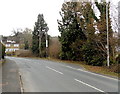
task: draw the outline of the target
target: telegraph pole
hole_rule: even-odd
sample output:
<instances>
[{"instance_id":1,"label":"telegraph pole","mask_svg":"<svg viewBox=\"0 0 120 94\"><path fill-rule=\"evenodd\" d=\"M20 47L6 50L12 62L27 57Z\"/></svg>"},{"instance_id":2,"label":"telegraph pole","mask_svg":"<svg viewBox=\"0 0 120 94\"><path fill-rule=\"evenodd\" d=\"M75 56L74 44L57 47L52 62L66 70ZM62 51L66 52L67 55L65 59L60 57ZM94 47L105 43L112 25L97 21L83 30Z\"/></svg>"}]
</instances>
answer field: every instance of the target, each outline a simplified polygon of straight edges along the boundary
<instances>
[{"instance_id":1,"label":"telegraph pole","mask_svg":"<svg viewBox=\"0 0 120 94\"><path fill-rule=\"evenodd\" d=\"M46 30L46 59L48 56L48 35Z\"/></svg>"},{"instance_id":2,"label":"telegraph pole","mask_svg":"<svg viewBox=\"0 0 120 94\"><path fill-rule=\"evenodd\" d=\"M109 31L108 22L108 2L106 2L106 20L107 32L107 66L109 67L110 66L109 61L110 63L109 59L110 55L109 57L109 33L108 29Z\"/></svg>"}]
</instances>

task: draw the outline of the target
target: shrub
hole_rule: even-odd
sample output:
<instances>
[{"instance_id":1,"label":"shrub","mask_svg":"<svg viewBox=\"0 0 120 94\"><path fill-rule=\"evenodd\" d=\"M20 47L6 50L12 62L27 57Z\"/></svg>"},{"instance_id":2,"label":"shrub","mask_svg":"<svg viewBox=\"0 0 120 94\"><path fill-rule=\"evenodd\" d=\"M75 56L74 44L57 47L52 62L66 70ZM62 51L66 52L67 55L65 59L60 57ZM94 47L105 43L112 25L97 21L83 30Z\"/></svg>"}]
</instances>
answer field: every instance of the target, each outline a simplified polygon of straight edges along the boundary
<instances>
[{"instance_id":1,"label":"shrub","mask_svg":"<svg viewBox=\"0 0 120 94\"><path fill-rule=\"evenodd\" d=\"M5 52L5 47L1 42L0 45L0 59L3 58L4 60Z\"/></svg>"},{"instance_id":2,"label":"shrub","mask_svg":"<svg viewBox=\"0 0 120 94\"><path fill-rule=\"evenodd\" d=\"M112 72L119 73L120 73L120 64L116 64L111 66L110 65L110 69Z\"/></svg>"},{"instance_id":3,"label":"shrub","mask_svg":"<svg viewBox=\"0 0 120 94\"><path fill-rule=\"evenodd\" d=\"M15 55L15 52L6 52L7 57L8 56L12 56Z\"/></svg>"},{"instance_id":4,"label":"shrub","mask_svg":"<svg viewBox=\"0 0 120 94\"><path fill-rule=\"evenodd\" d=\"M15 55L19 57L32 57L33 55L33 53L31 51L27 50L17 50L16 52L15 50Z\"/></svg>"},{"instance_id":5,"label":"shrub","mask_svg":"<svg viewBox=\"0 0 120 94\"><path fill-rule=\"evenodd\" d=\"M106 59L102 56L101 56L100 52L96 49L94 48L96 48L93 42L86 42L88 43L84 44L82 48L84 61L87 63L85 64L96 66L101 66L105 63L103 63L105 60Z\"/></svg>"},{"instance_id":6,"label":"shrub","mask_svg":"<svg viewBox=\"0 0 120 94\"><path fill-rule=\"evenodd\" d=\"M51 37L50 40L49 49L48 47L49 51L49 56L53 58L59 58L60 48L61 47L60 43L58 39L58 37ZM60 57L62 55L61 53Z\"/></svg>"}]
</instances>

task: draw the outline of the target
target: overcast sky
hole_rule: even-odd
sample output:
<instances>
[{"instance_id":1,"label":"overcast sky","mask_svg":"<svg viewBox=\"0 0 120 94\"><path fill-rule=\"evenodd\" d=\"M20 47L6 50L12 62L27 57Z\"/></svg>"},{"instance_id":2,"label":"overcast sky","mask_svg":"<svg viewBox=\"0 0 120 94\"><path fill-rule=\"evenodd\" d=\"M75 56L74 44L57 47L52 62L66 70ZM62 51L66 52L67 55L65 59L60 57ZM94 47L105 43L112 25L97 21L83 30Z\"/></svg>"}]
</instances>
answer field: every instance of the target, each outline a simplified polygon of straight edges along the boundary
<instances>
[{"instance_id":1,"label":"overcast sky","mask_svg":"<svg viewBox=\"0 0 120 94\"><path fill-rule=\"evenodd\" d=\"M32 29L33 31L34 23L36 22L38 14L41 13L43 13L45 19L48 25L49 29L49 33L51 36L55 36L59 35L57 20L61 18L59 14L59 12L61 8L62 4L65 1L63 0L0 0L0 35L8 36L9 35L13 32L10 32L14 29L21 28L23 29L27 27L28 28ZM114 4L116 4L118 0L114 0Z\"/></svg>"}]
</instances>

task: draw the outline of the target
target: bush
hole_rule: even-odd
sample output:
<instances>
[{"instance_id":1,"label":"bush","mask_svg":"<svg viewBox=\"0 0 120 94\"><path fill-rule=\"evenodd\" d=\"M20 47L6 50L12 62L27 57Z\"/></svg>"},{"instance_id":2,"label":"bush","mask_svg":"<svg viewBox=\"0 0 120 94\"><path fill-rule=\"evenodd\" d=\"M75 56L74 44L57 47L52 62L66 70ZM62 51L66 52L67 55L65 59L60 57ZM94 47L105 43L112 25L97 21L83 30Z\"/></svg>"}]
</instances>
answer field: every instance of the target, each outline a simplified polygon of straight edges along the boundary
<instances>
[{"instance_id":1,"label":"bush","mask_svg":"<svg viewBox=\"0 0 120 94\"><path fill-rule=\"evenodd\" d=\"M5 47L1 42L0 45L0 59L3 58L4 60L5 52Z\"/></svg>"},{"instance_id":2,"label":"bush","mask_svg":"<svg viewBox=\"0 0 120 94\"><path fill-rule=\"evenodd\" d=\"M120 64L116 64L111 66L110 65L110 69L112 72L119 73L120 73Z\"/></svg>"},{"instance_id":3,"label":"bush","mask_svg":"<svg viewBox=\"0 0 120 94\"><path fill-rule=\"evenodd\" d=\"M61 60L65 60L66 58L65 53L61 51L59 55L59 56Z\"/></svg>"},{"instance_id":4,"label":"bush","mask_svg":"<svg viewBox=\"0 0 120 94\"><path fill-rule=\"evenodd\" d=\"M96 48L94 43L92 42L86 42L88 43L84 44L82 48L84 61L87 63L85 64L96 66L101 66L105 63L103 63L105 60L106 59L102 56L101 56L100 52L96 49L94 48Z\"/></svg>"},{"instance_id":5,"label":"bush","mask_svg":"<svg viewBox=\"0 0 120 94\"><path fill-rule=\"evenodd\" d=\"M49 56L53 58L59 58L60 48L61 47L60 43L58 39L58 37L51 37L50 40L49 49L48 47L49 51ZM60 56L61 56L61 55L60 54Z\"/></svg>"},{"instance_id":6,"label":"bush","mask_svg":"<svg viewBox=\"0 0 120 94\"><path fill-rule=\"evenodd\" d=\"M15 52L6 52L7 57L8 56L12 56L15 55Z\"/></svg>"},{"instance_id":7,"label":"bush","mask_svg":"<svg viewBox=\"0 0 120 94\"><path fill-rule=\"evenodd\" d=\"M16 52L15 50L15 55L19 57L32 57L33 55L33 53L31 51L27 50L17 50Z\"/></svg>"}]
</instances>

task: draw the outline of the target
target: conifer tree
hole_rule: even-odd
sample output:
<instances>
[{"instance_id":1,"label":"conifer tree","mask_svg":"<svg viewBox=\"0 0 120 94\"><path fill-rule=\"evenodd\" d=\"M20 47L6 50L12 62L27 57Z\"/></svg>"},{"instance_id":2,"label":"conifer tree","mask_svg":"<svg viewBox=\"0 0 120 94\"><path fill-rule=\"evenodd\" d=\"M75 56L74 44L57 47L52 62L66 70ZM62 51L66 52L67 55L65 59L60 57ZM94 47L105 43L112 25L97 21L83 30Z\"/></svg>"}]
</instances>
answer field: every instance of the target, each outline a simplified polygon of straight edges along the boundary
<instances>
[{"instance_id":1,"label":"conifer tree","mask_svg":"<svg viewBox=\"0 0 120 94\"><path fill-rule=\"evenodd\" d=\"M62 45L60 56L61 59L75 60L79 60L81 57L79 53L80 53L82 45L86 39L86 37L81 28L80 25L77 20L77 14L76 10L77 2L67 2L63 4L61 15L62 17L62 21L58 21L59 26L59 30L61 34L60 39L60 41ZM79 45L76 44L79 43Z\"/></svg>"},{"instance_id":2,"label":"conifer tree","mask_svg":"<svg viewBox=\"0 0 120 94\"><path fill-rule=\"evenodd\" d=\"M44 56L45 52L44 49L45 51L45 35L48 30L48 27L44 19L44 18L43 14L39 14L38 17L37 22L35 22L35 25L33 33L33 38L32 49L33 53L34 53L41 57Z\"/></svg>"}]
</instances>

